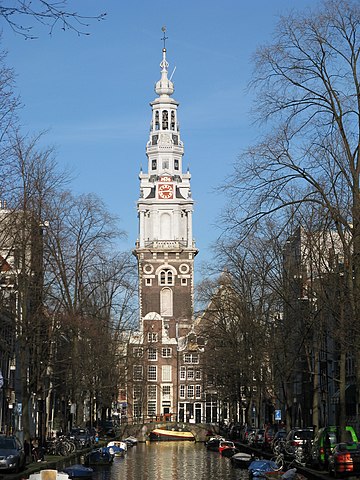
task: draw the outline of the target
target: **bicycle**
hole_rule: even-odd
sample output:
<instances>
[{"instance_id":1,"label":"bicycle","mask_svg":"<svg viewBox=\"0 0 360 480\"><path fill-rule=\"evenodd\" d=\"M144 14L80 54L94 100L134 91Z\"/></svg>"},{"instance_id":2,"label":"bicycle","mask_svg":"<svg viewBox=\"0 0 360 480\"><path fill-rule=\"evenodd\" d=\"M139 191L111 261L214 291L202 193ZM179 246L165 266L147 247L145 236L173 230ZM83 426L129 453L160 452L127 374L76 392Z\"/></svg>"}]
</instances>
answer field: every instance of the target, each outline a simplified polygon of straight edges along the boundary
<instances>
[{"instance_id":1,"label":"bicycle","mask_svg":"<svg viewBox=\"0 0 360 480\"><path fill-rule=\"evenodd\" d=\"M278 451L275 456L273 456L270 460L275 463L278 467L278 469L279 471L283 469L285 464L284 454L282 451Z\"/></svg>"}]
</instances>

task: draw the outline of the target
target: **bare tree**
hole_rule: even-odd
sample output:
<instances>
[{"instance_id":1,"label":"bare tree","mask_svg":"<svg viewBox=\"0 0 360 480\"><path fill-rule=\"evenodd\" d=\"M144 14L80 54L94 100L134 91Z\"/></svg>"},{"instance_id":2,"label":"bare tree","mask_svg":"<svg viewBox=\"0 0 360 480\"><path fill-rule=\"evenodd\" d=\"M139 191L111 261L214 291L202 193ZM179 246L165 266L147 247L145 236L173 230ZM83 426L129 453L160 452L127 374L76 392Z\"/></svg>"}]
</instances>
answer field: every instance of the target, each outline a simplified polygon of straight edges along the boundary
<instances>
[{"instance_id":1,"label":"bare tree","mask_svg":"<svg viewBox=\"0 0 360 480\"><path fill-rule=\"evenodd\" d=\"M360 162L360 87L358 69L360 47L358 34L360 19L360 9L357 2L328 0L316 11L295 14L281 18L273 44L259 48L255 57L255 76L252 84L258 93L256 113L259 119L266 120L270 128L270 133L266 134L265 125L263 138L243 156L235 167L235 175L230 187L233 195L232 222L250 228L261 217L271 214L280 217L283 208L290 205L295 210L302 204L310 202L322 209L342 243L346 266L343 273L347 288L344 300L354 322L360 315L360 204L359 182ZM237 216L235 209L241 203L247 210L242 217ZM358 331L353 346L354 352L359 351ZM358 386L360 378L360 366L358 365Z\"/></svg>"},{"instance_id":2,"label":"bare tree","mask_svg":"<svg viewBox=\"0 0 360 480\"><path fill-rule=\"evenodd\" d=\"M86 399L96 399L97 407L102 408L104 412L111 407L112 396L116 396L120 380L121 350L122 333L131 327L134 310L133 302L136 285L134 278L135 266L129 253L120 254L114 250L114 242L124 234L117 227L115 217L108 212L102 201L93 194L75 197L68 192L64 192L53 200L52 208L49 212L49 224L45 243L46 263L46 279L50 288L48 299L58 317L59 337L57 353L54 359L54 383L61 394L77 405L78 412ZM98 361L100 354L103 361Z\"/></svg>"},{"instance_id":3,"label":"bare tree","mask_svg":"<svg viewBox=\"0 0 360 480\"><path fill-rule=\"evenodd\" d=\"M14 32L23 36L28 39L35 39L33 20L42 26L47 28L51 35L57 27L63 30L71 30L75 32L79 35L90 35L87 31L90 21L95 20L99 21L105 19L106 13L102 13L94 16L90 16L84 15L68 7L68 2L65 0L56 1L34 0L14 0L8 3L5 1L0 1L0 16L4 19Z\"/></svg>"},{"instance_id":4,"label":"bare tree","mask_svg":"<svg viewBox=\"0 0 360 480\"><path fill-rule=\"evenodd\" d=\"M46 204L55 193L62 181L61 174L55 173L56 165L51 150L41 150L38 146L39 137L27 138L16 132L11 138L12 144L8 151L7 164L6 205L3 201L1 213L1 248L14 277L14 290L16 294L16 302L13 306L14 324L14 350L12 354L16 360L16 367L21 380L21 398L23 406L23 423L25 438L30 439L30 419L33 396L42 393L48 363L50 340L52 333L51 322L44 307L43 256L43 229L45 224Z\"/></svg>"}]
</instances>

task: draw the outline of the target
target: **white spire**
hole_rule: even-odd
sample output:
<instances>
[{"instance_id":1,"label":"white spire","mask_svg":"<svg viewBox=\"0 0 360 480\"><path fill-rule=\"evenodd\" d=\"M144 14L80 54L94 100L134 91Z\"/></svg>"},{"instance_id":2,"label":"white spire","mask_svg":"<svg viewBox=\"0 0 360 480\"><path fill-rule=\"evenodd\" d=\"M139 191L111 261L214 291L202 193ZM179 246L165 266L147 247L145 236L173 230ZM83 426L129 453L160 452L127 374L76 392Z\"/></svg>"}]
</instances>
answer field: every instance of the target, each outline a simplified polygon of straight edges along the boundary
<instances>
[{"instance_id":1,"label":"white spire","mask_svg":"<svg viewBox=\"0 0 360 480\"><path fill-rule=\"evenodd\" d=\"M155 88L155 92L159 95L164 95L171 96L174 91L174 87L172 81L168 79L168 67L169 65L166 59L166 53L165 42L167 38L165 35L166 29L164 25L161 30L164 32L164 36L162 39L164 42L164 46L162 50L162 60L160 64L161 70L161 79L156 83Z\"/></svg>"}]
</instances>

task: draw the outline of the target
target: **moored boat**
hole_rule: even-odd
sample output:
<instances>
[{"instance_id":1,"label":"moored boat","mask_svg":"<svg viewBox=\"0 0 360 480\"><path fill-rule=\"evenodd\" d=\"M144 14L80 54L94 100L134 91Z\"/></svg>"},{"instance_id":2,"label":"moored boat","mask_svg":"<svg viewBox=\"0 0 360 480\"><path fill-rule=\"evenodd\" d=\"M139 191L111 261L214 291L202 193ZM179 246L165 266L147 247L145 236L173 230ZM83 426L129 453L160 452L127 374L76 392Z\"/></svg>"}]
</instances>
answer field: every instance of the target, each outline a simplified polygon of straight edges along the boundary
<instances>
[{"instance_id":1,"label":"moored boat","mask_svg":"<svg viewBox=\"0 0 360 480\"><path fill-rule=\"evenodd\" d=\"M136 437L130 435L130 436L124 439L124 442L127 443L128 446L133 446L137 445L138 441Z\"/></svg>"},{"instance_id":2,"label":"moored boat","mask_svg":"<svg viewBox=\"0 0 360 480\"><path fill-rule=\"evenodd\" d=\"M45 469L35 473L30 474L29 479L30 480L69 480L69 476L66 473L51 469Z\"/></svg>"},{"instance_id":3,"label":"moored boat","mask_svg":"<svg viewBox=\"0 0 360 480\"><path fill-rule=\"evenodd\" d=\"M152 441L194 441L195 439L194 435L191 432L179 429L172 429L158 428L151 431L148 438Z\"/></svg>"},{"instance_id":4,"label":"moored boat","mask_svg":"<svg viewBox=\"0 0 360 480\"><path fill-rule=\"evenodd\" d=\"M244 468L244 469L248 468L251 463L252 463L254 459L253 455L248 453L242 452L238 452L231 456L231 463L232 463L234 467Z\"/></svg>"},{"instance_id":5,"label":"moored boat","mask_svg":"<svg viewBox=\"0 0 360 480\"><path fill-rule=\"evenodd\" d=\"M225 441L225 438L220 436L214 436L216 437L211 437L205 444L207 450L216 451L218 452L219 450L220 443Z\"/></svg>"},{"instance_id":6,"label":"moored boat","mask_svg":"<svg viewBox=\"0 0 360 480\"><path fill-rule=\"evenodd\" d=\"M260 460L255 460L251 462L248 468L250 479L255 477L260 478L268 478L268 476L272 476L280 472L284 474L281 467L273 461L269 460L262 459Z\"/></svg>"},{"instance_id":7,"label":"moored boat","mask_svg":"<svg viewBox=\"0 0 360 480\"><path fill-rule=\"evenodd\" d=\"M224 440L226 441L220 441L219 448L218 448L221 455L228 458L234 455L234 454L238 452L233 442L232 441L228 441Z\"/></svg>"},{"instance_id":8,"label":"moored boat","mask_svg":"<svg viewBox=\"0 0 360 480\"><path fill-rule=\"evenodd\" d=\"M79 464L75 464L68 467L64 467L62 471L66 473L71 479L78 478L90 478L92 475L94 471L91 467L87 467L83 465Z\"/></svg>"},{"instance_id":9,"label":"moored boat","mask_svg":"<svg viewBox=\"0 0 360 480\"><path fill-rule=\"evenodd\" d=\"M112 442L108 442L107 447L109 449L110 453L116 456L124 456L124 455L127 451L127 444L126 442L118 441L110 441Z\"/></svg>"},{"instance_id":10,"label":"moored boat","mask_svg":"<svg viewBox=\"0 0 360 480\"><path fill-rule=\"evenodd\" d=\"M85 457L85 461L84 462L86 466L95 465L109 465L113 462L114 456L110 452L108 447L105 447L90 451Z\"/></svg>"}]
</instances>

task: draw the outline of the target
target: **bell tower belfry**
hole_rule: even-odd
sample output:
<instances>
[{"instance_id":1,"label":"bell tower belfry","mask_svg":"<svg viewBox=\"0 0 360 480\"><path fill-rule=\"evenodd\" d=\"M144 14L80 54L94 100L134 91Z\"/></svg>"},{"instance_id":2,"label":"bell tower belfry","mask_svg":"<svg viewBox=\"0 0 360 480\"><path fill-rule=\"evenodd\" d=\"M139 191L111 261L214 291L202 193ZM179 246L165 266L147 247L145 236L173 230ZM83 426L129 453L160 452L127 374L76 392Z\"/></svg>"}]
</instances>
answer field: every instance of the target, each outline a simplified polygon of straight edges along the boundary
<instances>
[{"instance_id":1,"label":"bell tower belfry","mask_svg":"<svg viewBox=\"0 0 360 480\"><path fill-rule=\"evenodd\" d=\"M149 138L146 145L147 166L146 171L140 171L140 193L137 205L139 224L138 237L134 251L138 263L140 327L138 331L132 333L129 343L128 358L129 362L127 392L128 417L135 419L151 418L182 421L191 419L200 422L205 410L202 401L201 371L199 361L200 353L194 343L194 259L197 253L192 230L192 218L194 203L191 193L189 171L183 172L184 145L181 139L178 117L178 102L172 98L174 86L168 75L165 26L164 31L160 79L155 85L156 98L151 103L151 118Z\"/></svg>"},{"instance_id":2,"label":"bell tower belfry","mask_svg":"<svg viewBox=\"0 0 360 480\"><path fill-rule=\"evenodd\" d=\"M141 320L148 316L161 318L170 339L185 334L190 325L193 315L194 263L194 258L197 253L193 236L192 226L193 202L190 185L191 176L189 172L183 173L183 163L184 147L181 138L178 117L178 102L171 97L174 91L173 82L168 77L168 65L165 44L165 29L164 34L164 47L162 51L161 78L155 85L156 98L150 104L152 111L149 139L146 145L147 171L139 173L140 185L140 194L137 204L139 223L138 239L134 253L138 260L140 316Z\"/></svg>"}]
</instances>

